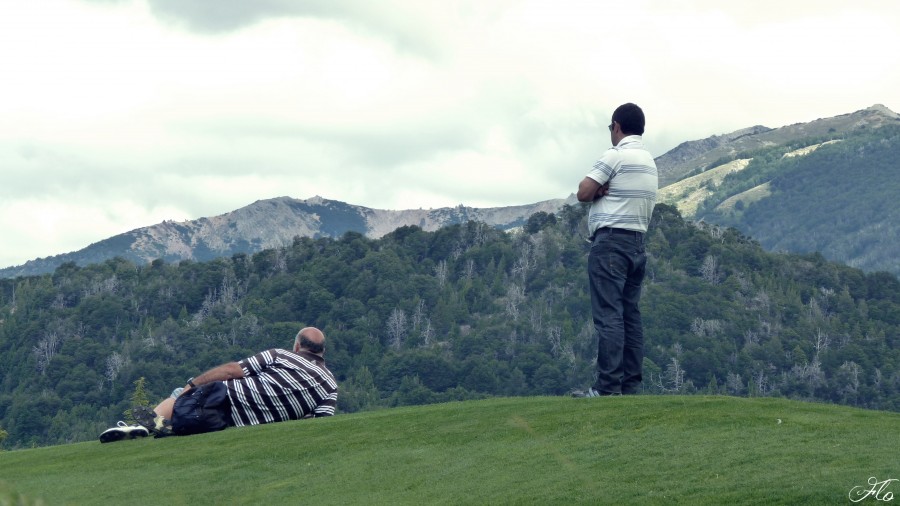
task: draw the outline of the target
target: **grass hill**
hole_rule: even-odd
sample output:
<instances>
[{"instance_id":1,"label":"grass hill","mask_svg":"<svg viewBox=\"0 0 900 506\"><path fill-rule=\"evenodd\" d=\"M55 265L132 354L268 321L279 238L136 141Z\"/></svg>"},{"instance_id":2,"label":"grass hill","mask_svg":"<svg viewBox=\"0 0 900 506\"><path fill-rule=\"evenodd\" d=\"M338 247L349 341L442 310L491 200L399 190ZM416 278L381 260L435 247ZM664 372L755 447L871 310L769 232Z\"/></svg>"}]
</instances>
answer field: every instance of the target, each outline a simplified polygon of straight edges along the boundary
<instances>
[{"instance_id":1,"label":"grass hill","mask_svg":"<svg viewBox=\"0 0 900 506\"><path fill-rule=\"evenodd\" d=\"M380 410L312 420L234 429L186 438L146 439L105 444L89 442L0 453L0 504L301 504L846 504L854 487L869 488L868 479L900 479L897 457L900 414L778 399L707 396L649 396L579 399L560 397L502 398ZM900 493L900 484L889 482L884 492Z\"/></svg>"}]
</instances>

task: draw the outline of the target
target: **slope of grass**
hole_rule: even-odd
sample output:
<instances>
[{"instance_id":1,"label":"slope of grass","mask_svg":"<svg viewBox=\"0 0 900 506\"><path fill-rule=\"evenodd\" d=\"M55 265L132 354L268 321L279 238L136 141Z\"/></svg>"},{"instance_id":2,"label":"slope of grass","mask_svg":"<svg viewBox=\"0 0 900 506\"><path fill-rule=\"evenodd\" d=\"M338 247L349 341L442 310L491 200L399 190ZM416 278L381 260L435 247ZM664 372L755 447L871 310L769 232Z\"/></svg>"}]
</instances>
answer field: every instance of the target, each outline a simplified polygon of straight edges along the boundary
<instances>
[{"instance_id":1,"label":"slope of grass","mask_svg":"<svg viewBox=\"0 0 900 506\"><path fill-rule=\"evenodd\" d=\"M743 192L730 197L725 200L716 207L716 211L725 212L731 212L739 201L743 203L745 207L751 204L759 201L771 195L771 184L768 182Z\"/></svg>"},{"instance_id":2,"label":"slope of grass","mask_svg":"<svg viewBox=\"0 0 900 506\"><path fill-rule=\"evenodd\" d=\"M575 399L558 397L497 399L395 409L244 428L183 438L145 439L105 444L94 442L0 453L0 501L42 501L46 504L248 504L253 503L376 504L845 504L852 487L866 485L868 478L900 478L900 418L899 414L777 399L683 396L639 396L611 398Z\"/></svg>"},{"instance_id":3,"label":"slope of grass","mask_svg":"<svg viewBox=\"0 0 900 506\"><path fill-rule=\"evenodd\" d=\"M718 187L727 175L744 170L753 159L739 159L715 167L696 175L685 178L661 188L657 197L659 202L675 205L683 217L692 218L696 215L699 206L705 199L713 194L712 188ZM738 200L743 200L746 206L770 195L767 183L744 192L731 196L723 201L716 209L730 211ZM838 139L808 146L784 154L782 158L791 158L808 155L820 147L838 142Z\"/></svg>"},{"instance_id":4,"label":"slope of grass","mask_svg":"<svg viewBox=\"0 0 900 506\"><path fill-rule=\"evenodd\" d=\"M695 216L698 206L713 193L706 186L717 187L727 175L745 169L750 163L751 159L739 159L710 169L702 173L671 184L660 189L657 198L658 202L675 205L684 217L689 218Z\"/></svg>"}]
</instances>

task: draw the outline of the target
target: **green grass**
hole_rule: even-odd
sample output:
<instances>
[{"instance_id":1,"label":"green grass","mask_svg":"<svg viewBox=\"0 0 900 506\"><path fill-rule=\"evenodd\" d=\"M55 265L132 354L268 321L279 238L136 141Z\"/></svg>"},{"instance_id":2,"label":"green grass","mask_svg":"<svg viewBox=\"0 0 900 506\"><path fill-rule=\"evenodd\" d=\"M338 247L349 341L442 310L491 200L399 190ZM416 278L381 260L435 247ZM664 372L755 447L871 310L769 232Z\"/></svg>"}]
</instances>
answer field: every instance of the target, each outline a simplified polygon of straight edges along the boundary
<instances>
[{"instance_id":1,"label":"green grass","mask_svg":"<svg viewBox=\"0 0 900 506\"><path fill-rule=\"evenodd\" d=\"M170 505L278 503L302 504L848 504L848 492L873 476L881 479L900 478L900 414L777 399L688 396L638 396L586 399L555 397L508 398L393 409L245 428L183 438L145 439L104 444L93 442L0 453L0 505L8 503ZM900 497L900 486L893 484L892 492Z\"/></svg>"}]
</instances>

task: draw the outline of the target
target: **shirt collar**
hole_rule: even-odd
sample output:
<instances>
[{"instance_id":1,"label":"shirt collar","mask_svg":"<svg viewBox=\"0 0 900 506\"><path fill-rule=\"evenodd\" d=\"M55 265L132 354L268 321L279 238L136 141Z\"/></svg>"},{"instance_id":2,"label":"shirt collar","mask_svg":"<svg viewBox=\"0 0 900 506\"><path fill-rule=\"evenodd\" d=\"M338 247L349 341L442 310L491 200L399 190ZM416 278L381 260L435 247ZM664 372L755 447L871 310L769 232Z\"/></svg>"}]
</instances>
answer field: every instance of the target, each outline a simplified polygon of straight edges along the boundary
<instances>
[{"instance_id":1,"label":"shirt collar","mask_svg":"<svg viewBox=\"0 0 900 506\"><path fill-rule=\"evenodd\" d=\"M629 135L620 140L619 144L616 145L616 149L626 149L643 148L642 135Z\"/></svg>"},{"instance_id":2,"label":"shirt collar","mask_svg":"<svg viewBox=\"0 0 900 506\"><path fill-rule=\"evenodd\" d=\"M302 356L310 360L317 362L324 362L324 357L320 355L315 354L305 350L300 350L297 354Z\"/></svg>"}]
</instances>

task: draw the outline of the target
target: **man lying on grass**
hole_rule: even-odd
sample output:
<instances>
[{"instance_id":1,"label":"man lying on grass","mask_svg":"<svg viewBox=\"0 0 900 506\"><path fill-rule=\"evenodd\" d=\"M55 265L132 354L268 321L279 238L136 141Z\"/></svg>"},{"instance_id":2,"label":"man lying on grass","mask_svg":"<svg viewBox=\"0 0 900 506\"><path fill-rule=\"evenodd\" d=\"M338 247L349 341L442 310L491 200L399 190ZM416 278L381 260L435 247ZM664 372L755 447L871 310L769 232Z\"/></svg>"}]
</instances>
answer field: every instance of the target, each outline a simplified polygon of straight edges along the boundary
<instances>
[{"instance_id":1,"label":"man lying on grass","mask_svg":"<svg viewBox=\"0 0 900 506\"><path fill-rule=\"evenodd\" d=\"M187 386L174 390L173 395L154 408L140 406L132 409L132 415L140 425L129 426L123 422L101 434L99 439L102 443L147 436L152 433L157 437L195 434L220 430L230 426L242 426L334 415L337 398L337 383L324 361L325 336L318 328L308 327L300 330L295 338L292 352L282 349L270 349L236 362L225 363L187 381Z\"/></svg>"}]
</instances>

